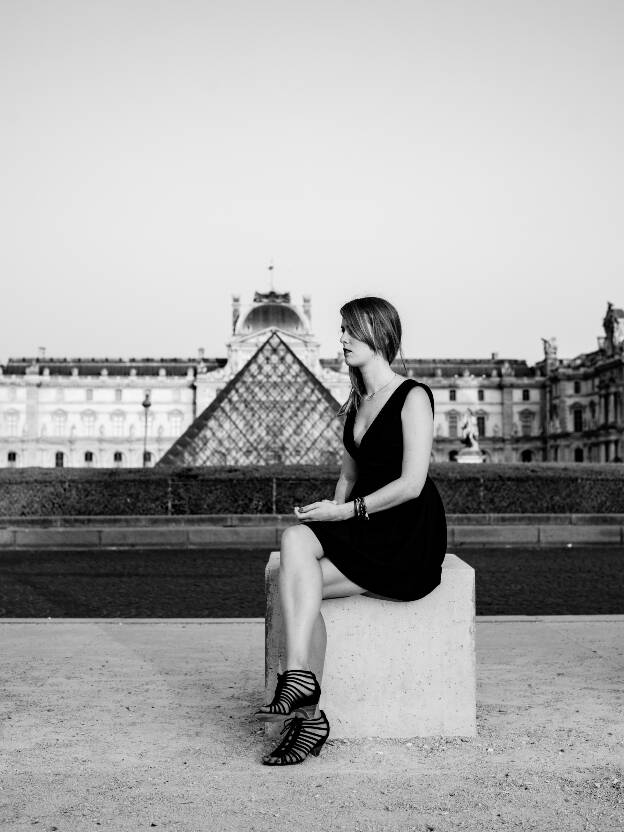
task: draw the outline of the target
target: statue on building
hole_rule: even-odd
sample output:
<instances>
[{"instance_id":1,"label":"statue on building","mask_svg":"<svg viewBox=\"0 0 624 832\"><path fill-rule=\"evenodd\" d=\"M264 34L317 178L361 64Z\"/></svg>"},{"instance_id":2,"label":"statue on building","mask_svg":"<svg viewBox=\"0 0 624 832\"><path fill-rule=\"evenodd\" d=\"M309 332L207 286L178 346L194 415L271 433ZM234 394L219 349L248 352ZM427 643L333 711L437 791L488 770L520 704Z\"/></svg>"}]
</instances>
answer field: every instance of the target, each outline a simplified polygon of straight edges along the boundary
<instances>
[{"instance_id":1,"label":"statue on building","mask_svg":"<svg viewBox=\"0 0 624 832\"><path fill-rule=\"evenodd\" d=\"M556 337L552 337L549 339L543 338L541 339L543 344L544 356L547 361L557 362L557 341Z\"/></svg>"},{"instance_id":2,"label":"statue on building","mask_svg":"<svg viewBox=\"0 0 624 832\"><path fill-rule=\"evenodd\" d=\"M461 418L460 428L461 432L461 441L466 447L462 448L457 454L456 461L462 463L482 463L484 460L483 453L479 447L478 440L479 433L477 420L472 410L468 407L464 412Z\"/></svg>"},{"instance_id":3,"label":"statue on building","mask_svg":"<svg viewBox=\"0 0 624 832\"><path fill-rule=\"evenodd\" d=\"M610 355L619 350L624 346L624 309L614 308L613 303L609 302L603 323L603 327L605 332L605 339L604 344L608 355Z\"/></svg>"},{"instance_id":4,"label":"statue on building","mask_svg":"<svg viewBox=\"0 0 624 832\"><path fill-rule=\"evenodd\" d=\"M462 442L467 448L479 449L478 440L478 427L476 418L469 407L462 416L462 421L460 426L462 437Z\"/></svg>"}]
</instances>

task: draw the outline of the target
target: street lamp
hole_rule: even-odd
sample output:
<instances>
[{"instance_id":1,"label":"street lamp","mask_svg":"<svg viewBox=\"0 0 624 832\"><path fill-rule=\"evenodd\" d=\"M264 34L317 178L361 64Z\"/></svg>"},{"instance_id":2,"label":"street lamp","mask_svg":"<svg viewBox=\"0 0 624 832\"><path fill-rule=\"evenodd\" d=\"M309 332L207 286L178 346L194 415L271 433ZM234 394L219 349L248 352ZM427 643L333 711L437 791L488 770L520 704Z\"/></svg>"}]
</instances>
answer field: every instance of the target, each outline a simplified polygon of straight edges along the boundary
<instances>
[{"instance_id":1,"label":"street lamp","mask_svg":"<svg viewBox=\"0 0 624 832\"><path fill-rule=\"evenodd\" d=\"M143 467L147 467L147 444L148 422L148 415L149 409L151 406L150 393L148 390L142 403L144 410L145 417L144 424L144 434L143 457Z\"/></svg>"}]
</instances>

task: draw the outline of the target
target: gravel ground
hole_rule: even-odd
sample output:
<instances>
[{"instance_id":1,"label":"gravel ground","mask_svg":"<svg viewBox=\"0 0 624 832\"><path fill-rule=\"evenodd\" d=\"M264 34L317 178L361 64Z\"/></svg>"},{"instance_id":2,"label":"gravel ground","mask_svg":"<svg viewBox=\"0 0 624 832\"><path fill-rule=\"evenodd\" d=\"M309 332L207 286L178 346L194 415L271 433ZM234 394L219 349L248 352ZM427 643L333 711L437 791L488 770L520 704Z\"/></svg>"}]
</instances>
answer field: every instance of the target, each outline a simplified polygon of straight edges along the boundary
<instances>
[{"instance_id":1,"label":"gravel ground","mask_svg":"<svg viewBox=\"0 0 624 832\"><path fill-rule=\"evenodd\" d=\"M264 617L264 571L269 549L237 550L194 549L182 550L128 550L58 551L4 551L0 553L0 617ZM620 547L589 547L520 549L457 548L458 555L476 569L477 615L583 615L624 613L624 550Z\"/></svg>"},{"instance_id":2,"label":"gravel ground","mask_svg":"<svg viewBox=\"0 0 624 832\"><path fill-rule=\"evenodd\" d=\"M0 623L3 694L0 705L3 740L0 827L7 832L89 832L100 829L134 832L156 828L173 832L268 832L325 830L423 832L620 832L624 827L624 741L621 669L624 658L623 621L478 622L476 631L478 682L478 735L474 738L414 738L402 740L329 740L318 758L290 768L267 768L259 760L272 745L250 714L263 697L262 676L264 629L261 622L82 622Z\"/></svg>"}]
</instances>

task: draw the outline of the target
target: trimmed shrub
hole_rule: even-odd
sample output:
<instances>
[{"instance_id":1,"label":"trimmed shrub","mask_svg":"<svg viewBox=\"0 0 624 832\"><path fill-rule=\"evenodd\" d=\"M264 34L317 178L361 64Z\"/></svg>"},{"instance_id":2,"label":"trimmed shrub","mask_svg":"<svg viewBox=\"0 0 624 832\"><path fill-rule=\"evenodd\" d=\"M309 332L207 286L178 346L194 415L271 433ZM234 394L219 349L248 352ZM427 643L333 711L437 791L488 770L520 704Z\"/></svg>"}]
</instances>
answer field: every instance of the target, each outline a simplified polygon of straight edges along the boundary
<instances>
[{"instance_id":1,"label":"trimmed shrub","mask_svg":"<svg viewBox=\"0 0 624 832\"><path fill-rule=\"evenodd\" d=\"M333 467L301 466L269 466L242 468L68 469L0 469L0 517L36 516L41 517L72 516L246 514L289 514L294 506L332 497L339 471ZM624 466L617 464L589 465L585 464L569 465L550 463L507 465L469 465L439 463L431 466L430 473L442 496L448 514L519 513L590 513L595 514L624 513Z\"/></svg>"}]
</instances>

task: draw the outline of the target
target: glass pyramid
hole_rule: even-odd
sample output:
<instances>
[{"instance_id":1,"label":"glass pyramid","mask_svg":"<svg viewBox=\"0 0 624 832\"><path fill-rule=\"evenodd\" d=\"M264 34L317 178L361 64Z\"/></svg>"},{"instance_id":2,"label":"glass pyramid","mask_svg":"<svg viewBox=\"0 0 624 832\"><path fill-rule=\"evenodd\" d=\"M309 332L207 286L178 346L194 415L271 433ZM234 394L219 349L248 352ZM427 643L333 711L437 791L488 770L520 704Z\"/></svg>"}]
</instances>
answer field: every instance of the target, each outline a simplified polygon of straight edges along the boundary
<instances>
[{"instance_id":1,"label":"glass pyramid","mask_svg":"<svg viewBox=\"0 0 624 832\"><path fill-rule=\"evenodd\" d=\"M159 461L158 465L203 466L230 465L235 466L277 464L339 464L342 453L342 422L336 415L340 405L276 332L273 332L252 357Z\"/></svg>"}]
</instances>

